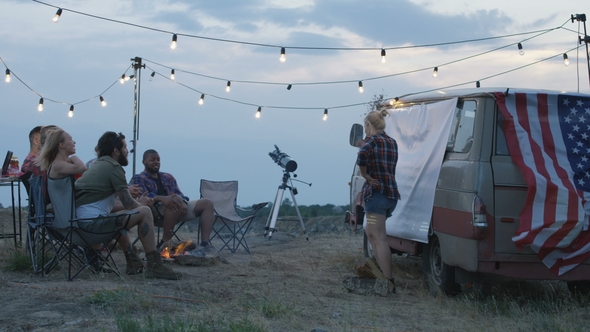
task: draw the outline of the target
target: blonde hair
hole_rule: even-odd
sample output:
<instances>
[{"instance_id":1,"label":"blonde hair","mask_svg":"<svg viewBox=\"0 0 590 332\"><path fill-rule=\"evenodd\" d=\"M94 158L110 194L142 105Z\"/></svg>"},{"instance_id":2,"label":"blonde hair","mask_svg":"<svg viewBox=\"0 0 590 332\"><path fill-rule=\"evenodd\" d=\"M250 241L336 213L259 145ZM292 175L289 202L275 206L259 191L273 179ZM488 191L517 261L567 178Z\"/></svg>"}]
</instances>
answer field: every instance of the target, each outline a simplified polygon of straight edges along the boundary
<instances>
[{"instance_id":1,"label":"blonde hair","mask_svg":"<svg viewBox=\"0 0 590 332\"><path fill-rule=\"evenodd\" d=\"M47 170L51 164L55 159L59 151L59 144L64 141L64 135L65 131L61 128L58 128L47 131L45 143L41 149L38 155L35 159L35 163L43 170Z\"/></svg>"},{"instance_id":2,"label":"blonde hair","mask_svg":"<svg viewBox=\"0 0 590 332\"><path fill-rule=\"evenodd\" d=\"M386 109L384 109L377 111L377 110L369 112L366 116L364 120L365 123L369 123L375 130L379 131L379 132L384 130L386 126L385 121L385 117L389 115Z\"/></svg>"}]
</instances>

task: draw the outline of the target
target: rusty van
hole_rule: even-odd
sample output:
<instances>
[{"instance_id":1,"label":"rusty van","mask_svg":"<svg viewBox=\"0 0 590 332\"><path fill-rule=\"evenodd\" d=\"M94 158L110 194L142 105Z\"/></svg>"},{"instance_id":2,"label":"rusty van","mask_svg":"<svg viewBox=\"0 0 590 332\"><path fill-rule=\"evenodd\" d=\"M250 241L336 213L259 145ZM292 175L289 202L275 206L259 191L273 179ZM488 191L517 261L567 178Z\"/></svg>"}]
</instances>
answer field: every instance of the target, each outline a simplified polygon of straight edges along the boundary
<instances>
[{"instance_id":1,"label":"rusty van","mask_svg":"<svg viewBox=\"0 0 590 332\"><path fill-rule=\"evenodd\" d=\"M500 109L498 99L520 93L535 94L555 99L561 92L542 90L519 90L503 87L436 91L399 97L386 104L390 112L403 111L414 105L431 105L443 101L456 99L449 122L450 130L444 134L439 163L439 169L432 184L433 198L424 226L418 227L423 237L418 239L396 229L387 229L389 245L392 253L422 256L424 274L428 285L441 289L447 294L469 289L480 284L483 275L497 275L511 278L537 280L560 280L566 282L570 291L590 289L590 262L587 258L567 272L560 274L553 273L530 246L518 248L514 240L521 221L521 214L527 203L527 184L525 177L509 152L504 126L505 118ZM364 181L355 165L350 182L350 208L346 217L353 227L362 227L364 218L363 202L359 198ZM364 135L363 125L354 123L350 135L350 145L357 149ZM365 234L364 241L365 254L371 258L372 252ZM572 93L574 97L590 100L590 95ZM396 178L405 176L398 163ZM409 197L400 189L402 200ZM588 109L588 128L590 128L590 106ZM400 150L399 159L405 158Z\"/></svg>"}]
</instances>

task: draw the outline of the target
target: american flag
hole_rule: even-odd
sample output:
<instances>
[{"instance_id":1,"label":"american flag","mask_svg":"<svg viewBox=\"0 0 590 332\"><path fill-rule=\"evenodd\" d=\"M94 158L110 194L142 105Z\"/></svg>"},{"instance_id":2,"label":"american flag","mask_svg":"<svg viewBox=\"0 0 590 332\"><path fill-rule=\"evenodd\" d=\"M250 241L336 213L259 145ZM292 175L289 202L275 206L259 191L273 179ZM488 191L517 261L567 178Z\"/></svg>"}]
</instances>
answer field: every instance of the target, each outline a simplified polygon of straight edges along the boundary
<instances>
[{"instance_id":1,"label":"american flag","mask_svg":"<svg viewBox=\"0 0 590 332\"><path fill-rule=\"evenodd\" d=\"M517 247L530 246L549 269L557 275L562 275L590 257L590 233L588 229L588 218L590 209L590 96L578 95L510 92L506 97L503 93L495 93L498 105L505 119L505 134L512 159L522 172L528 187L526 202L520 217L519 229L513 239Z\"/></svg>"}]
</instances>

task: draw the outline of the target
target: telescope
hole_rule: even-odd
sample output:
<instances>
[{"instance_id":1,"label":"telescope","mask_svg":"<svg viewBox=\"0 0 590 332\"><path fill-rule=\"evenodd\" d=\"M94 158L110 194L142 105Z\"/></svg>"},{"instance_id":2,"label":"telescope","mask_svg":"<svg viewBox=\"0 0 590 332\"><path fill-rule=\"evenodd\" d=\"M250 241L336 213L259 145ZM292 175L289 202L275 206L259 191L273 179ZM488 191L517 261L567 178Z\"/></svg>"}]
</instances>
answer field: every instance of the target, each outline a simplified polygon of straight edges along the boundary
<instances>
[{"instance_id":1,"label":"telescope","mask_svg":"<svg viewBox=\"0 0 590 332\"><path fill-rule=\"evenodd\" d=\"M275 149L275 150L269 153L269 155L273 161L283 168L284 168L286 172L294 172L297 168L297 164L294 160L290 159L289 155L283 152L282 153L276 144L274 145Z\"/></svg>"}]
</instances>

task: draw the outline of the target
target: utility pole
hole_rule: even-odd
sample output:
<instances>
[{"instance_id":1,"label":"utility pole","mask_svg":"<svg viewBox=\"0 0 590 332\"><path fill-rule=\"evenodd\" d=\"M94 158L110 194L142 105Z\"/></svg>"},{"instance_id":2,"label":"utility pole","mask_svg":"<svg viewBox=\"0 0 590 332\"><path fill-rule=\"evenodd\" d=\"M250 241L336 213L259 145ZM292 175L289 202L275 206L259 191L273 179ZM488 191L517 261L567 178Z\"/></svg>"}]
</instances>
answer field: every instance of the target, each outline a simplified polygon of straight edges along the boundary
<instances>
[{"instance_id":1,"label":"utility pole","mask_svg":"<svg viewBox=\"0 0 590 332\"><path fill-rule=\"evenodd\" d=\"M136 174L136 160L137 142L139 138L140 102L140 93L141 71L142 68L145 68L145 64L142 64L142 58L138 57L130 59L133 63L134 73L134 115L133 132L132 147L131 151L133 155L132 176Z\"/></svg>"},{"instance_id":2,"label":"utility pole","mask_svg":"<svg viewBox=\"0 0 590 332\"><path fill-rule=\"evenodd\" d=\"M589 83L590 85L590 57L589 48L588 44L590 43L590 36L588 36L586 28L586 15L584 14L571 14L571 20L573 24L575 20L576 21L584 23L583 24L584 30L584 37L580 36L579 37L579 44L585 43L586 54L588 69L588 73Z\"/></svg>"}]
</instances>

